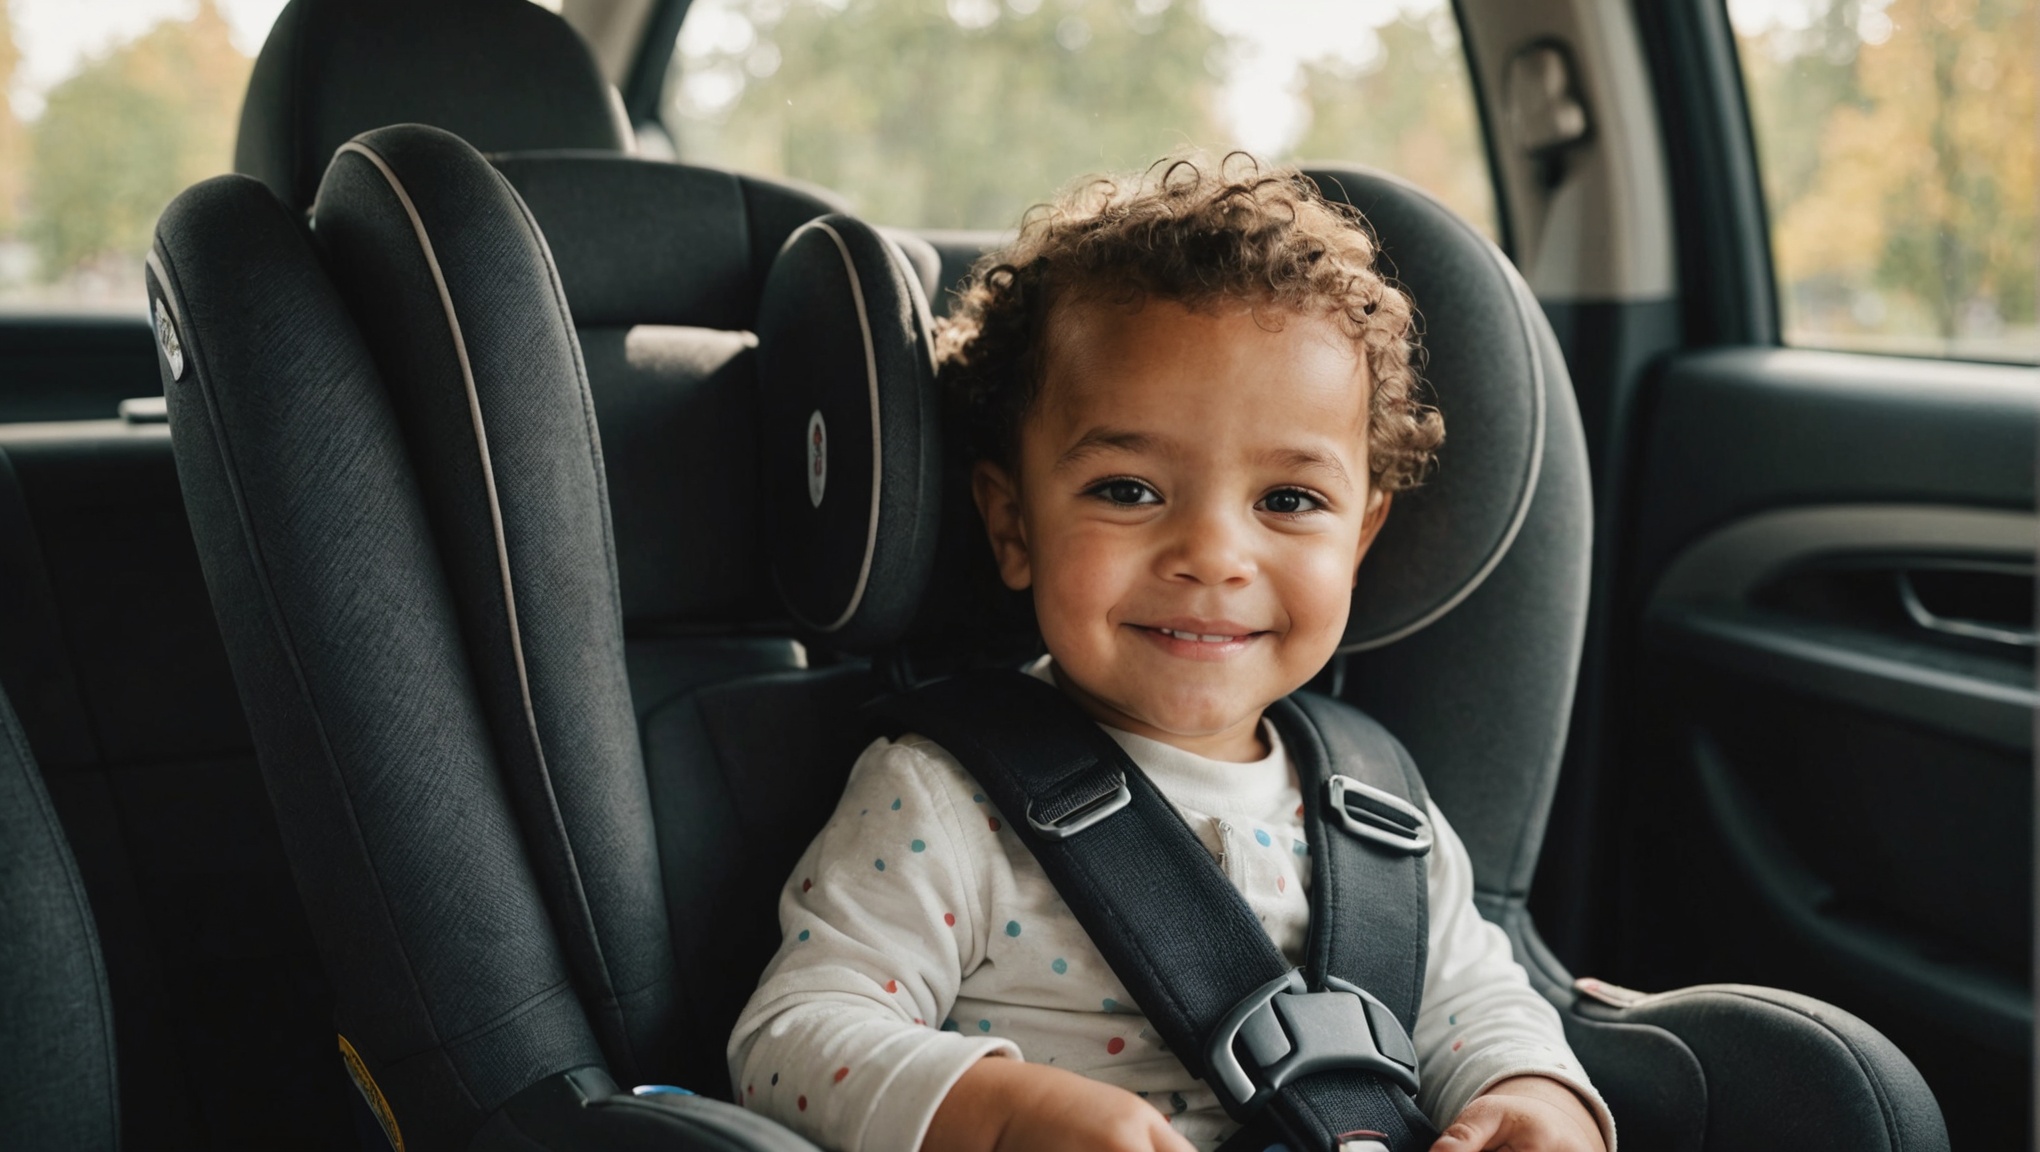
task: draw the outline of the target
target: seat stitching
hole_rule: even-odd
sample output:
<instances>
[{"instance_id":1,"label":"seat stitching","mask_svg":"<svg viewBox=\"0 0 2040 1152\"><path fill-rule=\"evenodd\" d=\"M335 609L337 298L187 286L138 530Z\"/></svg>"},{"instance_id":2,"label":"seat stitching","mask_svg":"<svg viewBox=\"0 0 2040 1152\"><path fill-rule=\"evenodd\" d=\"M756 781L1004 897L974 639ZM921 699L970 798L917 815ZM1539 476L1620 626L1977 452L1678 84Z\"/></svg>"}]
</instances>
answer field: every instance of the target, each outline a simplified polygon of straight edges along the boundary
<instances>
[{"instance_id":1,"label":"seat stitching","mask_svg":"<svg viewBox=\"0 0 2040 1152\"><path fill-rule=\"evenodd\" d=\"M1453 610L1483 584L1508 554L1526 521L1541 474L1548 429L1546 409L1547 380L1531 313L1524 300L1525 290L1506 257L1487 240L1429 194L1402 180L1371 171L1370 175L1417 195L1422 202L1442 213L1461 232L1474 239L1508 287L1531 370L1532 396L1531 456L1524 473L1521 492L1510 523L1479 568L1460 585L1453 595L1418 619L1387 634L1339 647L1340 654L1367 651L1387 646L1428 627Z\"/></svg>"},{"instance_id":2,"label":"seat stitching","mask_svg":"<svg viewBox=\"0 0 2040 1152\"><path fill-rule=\"evenodd\" d=\"M875 346L858 268L841 234L823 219L808 222L790 238L782 252L789 248L802 232L812 229L825 233L833 242L842 258L848 278L863 345L871 423L871 488L864 550L857 578L846 606L833 623L821 624L807 619L786 597L776 566L773 573L774 582L788 602L788 609L797 620L824 633L838 632L854 618L866 593L876 551L882 493L883 462L883 434Z\"/></svg>"},{"instance_id":3,"label":"seat stitching","mask_svg":"<svg viewBox=\"0 0 2040 1152\"><path fill-rule=\"evenodd\" d=\"M535 716L517 612L514 580L478 391L457 313L429 234L405 186L382 156L358 141L348 141L335 156L355 152L370 161L388 183L408 217L440 300L462 375L489 513L502 588L504 612L527 731L550 812L555 847L560 851L588 947L594 949L598 977L607 986L607 966L584 887L549 774Z\"/></svg>"}]
</instances>

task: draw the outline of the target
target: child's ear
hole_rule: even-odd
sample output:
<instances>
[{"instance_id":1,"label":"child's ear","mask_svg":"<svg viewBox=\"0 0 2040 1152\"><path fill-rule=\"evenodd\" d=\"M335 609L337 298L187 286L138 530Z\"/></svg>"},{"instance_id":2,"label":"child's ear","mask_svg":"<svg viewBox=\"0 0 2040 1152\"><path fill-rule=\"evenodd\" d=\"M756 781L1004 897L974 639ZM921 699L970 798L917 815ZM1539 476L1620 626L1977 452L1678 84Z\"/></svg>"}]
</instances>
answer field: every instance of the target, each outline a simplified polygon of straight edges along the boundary
<instances>
[{"instance_id":1,"label":"child's ear","mask_svg":"<svg viewBox=\"0 0 2040 1152\"><path fill-rule=\"evenodd\" d=\"M979 461L972 471L972 495L985 525L1002 581L1010 590L1019 591L1031 586L1031 567L1017 483L1003 468L989 461Z\"/></svg>"},{"instance_id":2,"label":"child's ear","mask_svg":"<svg viewBox=\"0 0 2040 1152\"><path fill-rule=\"evenodd\" d=\"M1355 578L1356 584L1358 567L1365 557L1386 521L1392 500L1392 493L1373 487L1370 491L1368 508L1364 516L1355 561Z\"/></svg>"}]
</instances>

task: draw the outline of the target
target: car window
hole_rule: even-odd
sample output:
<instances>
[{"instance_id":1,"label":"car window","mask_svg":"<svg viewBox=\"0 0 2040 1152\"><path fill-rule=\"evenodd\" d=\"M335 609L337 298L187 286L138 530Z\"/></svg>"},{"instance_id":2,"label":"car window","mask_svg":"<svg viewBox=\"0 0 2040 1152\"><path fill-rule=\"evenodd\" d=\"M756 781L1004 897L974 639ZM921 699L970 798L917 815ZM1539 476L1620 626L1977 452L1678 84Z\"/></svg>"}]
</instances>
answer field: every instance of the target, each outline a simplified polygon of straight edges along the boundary
<instances>
[{"instance_id":1,"label":"car window","mask_svg":"<svg viewBox=\"0 0 2040 1152\"><path fill-rule=\"evenodd\" d=\"M683 159L824 185L850 197L862 214L882 223L938 228L1011 229L1025 210L1081 174L1142 166L1173 150L1247 148L1266 160L1355 160L1396 172L1430 189L1492 235L1495 207L1477 113L1450 3L1442 0L773 0L694 0L680 32L662 116Z\"/></svg>"},{"instance_id":2,"label":"car window","mask_svg":"<svg viewBox=\"0 0 2040 1152\"><path fill-rule=\"evenodd\" d=\"M193 182L230 170L238 113L253 58L284 0L15 0L0 3L0 158L0 309L136 311L144 309L142 265L158 215L171 198Z\"/></svg>"},{"instance_id":3,"label":"car window","mask_svg":"<svg viewBox=\"0 0 2040 1152\"><path fill-rule=\"evenodd\" d=\"M1785 341L1806 346L2025 362L2040 361L2040 318L2036 318L2036 214L2040 214L2040 187L2036 187L2036 24L2032 0L1730 0L1762 173Z\"/></svg>"}]
</instances>

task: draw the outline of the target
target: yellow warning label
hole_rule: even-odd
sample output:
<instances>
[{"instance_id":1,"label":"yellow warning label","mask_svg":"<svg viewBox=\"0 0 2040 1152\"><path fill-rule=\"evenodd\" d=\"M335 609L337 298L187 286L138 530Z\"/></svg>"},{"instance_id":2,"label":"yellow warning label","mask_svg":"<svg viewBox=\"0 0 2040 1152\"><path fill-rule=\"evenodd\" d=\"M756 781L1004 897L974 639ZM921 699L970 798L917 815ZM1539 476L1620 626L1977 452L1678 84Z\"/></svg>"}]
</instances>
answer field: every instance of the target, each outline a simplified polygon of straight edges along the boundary
<instances>
[{"instance_id":1,"label":"yellow warning label","mask_svg":"<svg viewBox=\"0 0 2040 1152\"><path fill-rule=\"evenodd\" d=\"M344 1035L338 1035L338 1048L347 1071L369 1108L376 1118L395 1152L405 1152L405 1144L390 1105L359 1055Z\"/></svg>"}]
</instances>

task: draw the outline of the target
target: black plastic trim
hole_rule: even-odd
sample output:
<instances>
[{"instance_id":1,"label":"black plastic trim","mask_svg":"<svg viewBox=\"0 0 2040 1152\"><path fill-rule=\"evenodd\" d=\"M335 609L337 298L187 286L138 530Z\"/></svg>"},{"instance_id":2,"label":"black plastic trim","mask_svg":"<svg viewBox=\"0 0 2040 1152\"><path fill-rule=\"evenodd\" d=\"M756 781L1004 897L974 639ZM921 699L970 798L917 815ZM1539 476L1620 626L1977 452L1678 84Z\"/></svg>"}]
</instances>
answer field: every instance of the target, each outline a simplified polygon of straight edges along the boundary
<instances>
[{"instance_id":1,"label":"black plastic trim","mask_svg":"<svg viewBox=\"0 0 2040 1152\"><path fill-rule=\"evenodd\" d=\"M1722 0L1670 0L1664 3L1636 3L1635 10L1656 91L1671 178L1678 245L1680 294L1685 303L1686 330L1689 344L1776 345L1780 332L1766 211L1735 43Z\"/></svg>"},{"instance_id":2,"label":"black plastic trim","mask_svg":"<svg viewBox=\"0 0 2040 1152\"><path fill-rule=\"evenodd\" d=\"M2033 745L2033 717L2040 698L2032 686L2030 669L2006 662L1779 613L1729 606L1667 605L1652 612L1650 635L1653 646L1733 673L1903 720L1926 728L2019 751L2030 751Z\"/></svg>"},{"instance_id":3,"label":"black plastic trim","mask_svg":"<svg viewBox=\"0 0 2040 1152\"><path fill-rule=\"evenodd\" d=\"M1936 944L1832 912L1834 890L1800 861L1731 768L1720 748L1704 732L1693 735L1689 753L1702 787L1712 824L1718 829L1728 851L1764 903L1796 937L1835 966L1892 1001L1909 1004L1975 1042L2014 1058L2025 1051L2033 1024L2032 992L2011 978L1982 967L1938 958Z\"/></svg>"},{"instance_id":4,"label":"black plastic trim","mask_svg":"<svg viewBox=\"0 0 2040 1152\"><path fill-rule=\"evenodd\" d=\"M653 0L635 56L621 93L631 123L634 127L658 120L660 104L681 26L692 0Z\"/></svg>"}]
</instances>

